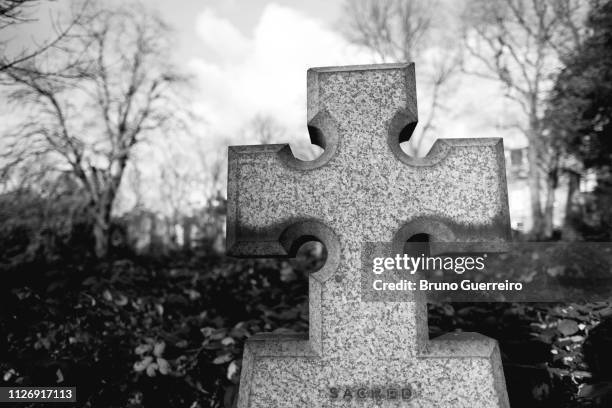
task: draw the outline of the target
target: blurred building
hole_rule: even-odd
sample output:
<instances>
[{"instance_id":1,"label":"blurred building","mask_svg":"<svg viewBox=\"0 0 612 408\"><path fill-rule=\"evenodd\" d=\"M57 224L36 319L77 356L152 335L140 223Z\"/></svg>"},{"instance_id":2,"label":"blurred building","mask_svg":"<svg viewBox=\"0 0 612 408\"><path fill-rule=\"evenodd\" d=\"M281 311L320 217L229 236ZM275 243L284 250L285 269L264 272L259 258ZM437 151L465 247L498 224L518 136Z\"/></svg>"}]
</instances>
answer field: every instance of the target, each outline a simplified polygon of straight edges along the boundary
<instances>
[{"instance_id":1,"label":"blurred building","mask_svg":"<svg viewBox=\"0 0 612 408\"><path fill-rule=\"evenodd\" d=\"M509 202L512 228L521 232L528 232L531 228L533 223L530 206L530 195L528 183L528 170L527 147L505 148L505 154ZM578 162L569 161L563 165L567 170L560 173L559 185L555 192L553 219L555 228L563 227L566 209L569 181L569 173L579 174L583 173ZM581 177L574 200L581 204L597 185L597 176L592 172L587 172ZM541 204L545 205L545 191L542 191Z\"/></svg>"},{"instance_id":2,"label":"blurred building","mask_svg":"<svg viewBox=\"0 0 612 408\"><path fill-rule=\"evenodd\" d=\"M512 228L516 230L524 233L529 231L534 223L531 215L530 196L528 181L528 170L527 147L522 147L518 148L505 148L506 169L510 211ZM556 228L562 226L565 213L565 206L567 194L567 188L566 183L561 180L559 187L555 193L553 222ZM540 201L544 204L545 200L543 193Z\"/></svg>"}]
</instances>

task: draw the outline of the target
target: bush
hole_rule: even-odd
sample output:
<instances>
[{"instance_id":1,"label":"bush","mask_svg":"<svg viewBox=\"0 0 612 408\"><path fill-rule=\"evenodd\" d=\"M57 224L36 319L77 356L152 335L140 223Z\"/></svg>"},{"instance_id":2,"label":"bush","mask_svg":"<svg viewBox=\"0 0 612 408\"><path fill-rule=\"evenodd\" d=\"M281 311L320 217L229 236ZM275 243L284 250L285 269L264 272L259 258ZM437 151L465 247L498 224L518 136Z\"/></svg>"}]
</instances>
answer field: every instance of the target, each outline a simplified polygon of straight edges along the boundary
<instances>
[{"instance_id":1,"label":"bush","mask_svg":"<svg viewBox=\"0 0 612 408\"><path fill-rule=\"evenodd\" d=\"M2 231L0 235L0 272L18 269L33 263L43 263L64 262L68 260L81 261L89 255L92 246L91 227L86 214L86 207L77 194L73 192L51 197L45 197L38 193L29 190L8 192L0 195L0 227Z\"/></svg>"},{"instance_id":2,"label":"bush","mask_svg":"<svg viewBox=\"0 0 612 408\"><path fill-rule=\"evenodd\" d=\"M239 260L221 257L208 257L197 260L183 259L177 255L153 260L146 258L124 258L102 263L78 262L62 266L38 265L35 279L24 279L12 286L3 283L0 298L0 330L7 335L0 337L0 372L3 386L20 385L72 385L78 388L79 406L105 407L231 407L236 402L243 344L246 338L259 331L280 331L303 332L308 329L307 273L319 267L322 261L311 254L302 254L296 261L270 260ZM603 302L583 305L491 304L433 304L429 310L430 337L457 330L476 331L500 340L505 373L513 406L552 407L604 406L611 388L609 375L594 362L609 360L610 337L600 322L612 315L610 304Z\"/></svg>"},{"instance_id":3,"label":"bush","mask_svg":"<svg viewBox=\"0 0 612 408\"><path fill-rule=\"evenodd\" d=\"M79 406L122 407L126 406L169 407L218 407L235 399L244 339L254 333L282 328L295 331L307 330L307 289L306 270L313 261L291 264L277 260L238 261L224 258L210 258L197 263L175 262L170 266L136 258L116 260L105 264L71 265L59 269L48 267L43 276L8 289L3 284L0 330L8 334L5 345L0 344L0 371L5 385L74 385L78 387Z\"/></svg>"}]
</instances>

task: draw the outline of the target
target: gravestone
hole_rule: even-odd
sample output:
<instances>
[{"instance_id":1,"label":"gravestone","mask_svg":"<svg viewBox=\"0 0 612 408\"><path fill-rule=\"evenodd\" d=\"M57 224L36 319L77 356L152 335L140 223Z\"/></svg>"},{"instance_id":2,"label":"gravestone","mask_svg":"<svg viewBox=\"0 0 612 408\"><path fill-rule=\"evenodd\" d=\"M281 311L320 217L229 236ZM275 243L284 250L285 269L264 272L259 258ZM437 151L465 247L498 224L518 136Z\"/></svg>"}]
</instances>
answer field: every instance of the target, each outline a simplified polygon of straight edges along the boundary
<instances>
[{"instance_id":1,"label":"gravestone","mask_svg":"<svg viewBox=\"0 0 612 408\"><path fill-rule=\"evenodd\" d=\"M288 145L234 146L229 148L227 245L229 255L244 257L294 256L300 245L315 239L327 246L326 266L309 277L309 335L262 334L251 337L245 345L238 406L242 408L307 407L509 407L497 341L476 334L459 333L428 340L426 301L418 297L406 302L366 302L361 299L360 273L363 242L403 242L415 234L427 233L432 241L503 242L509 239L509 220L502 139L439 139L425 158L411 158L402 152L399 143L409 139L417 120L414 64L380 65L309 69L307 79L308 127L312 142L324 148L324 154L309 163L294 158Z\"/></svg>"}]
</instances>

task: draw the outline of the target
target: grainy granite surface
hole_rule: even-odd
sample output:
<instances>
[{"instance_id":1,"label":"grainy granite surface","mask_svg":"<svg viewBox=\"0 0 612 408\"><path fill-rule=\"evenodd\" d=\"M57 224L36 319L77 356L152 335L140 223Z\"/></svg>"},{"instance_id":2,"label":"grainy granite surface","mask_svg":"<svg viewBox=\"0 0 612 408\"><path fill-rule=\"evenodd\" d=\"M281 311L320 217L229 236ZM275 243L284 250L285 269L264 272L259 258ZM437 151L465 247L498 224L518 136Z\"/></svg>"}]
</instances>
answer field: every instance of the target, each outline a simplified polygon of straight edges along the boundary
<instances>
[{"instance_id":1,"label":"grainy granite surface","mask_svg":"<svg viewBox=\"0 0 612 408\"><path fill-rule=\"evenodd\" d=\"M361 246L363 242L394 242L399 245L415 233L428 232L434 241L505 242L510 232L502 141L498 139L439 139L425 159L412 159L399 150L399 140L407 140L416 122L416 101L414 65L402 64L311 69L308 73L308 125L313 142L325 147L325 153L314 162L301 162L293 157L287 145L237 146L229 148L228 199L228 253L237 256L292 256L305 237L316 237L327 246L328 260L324 268L310 277L310 337L265 335L252 337L245 347L239 402L239 408L314 407L508 407L508 403L497 342L476 334L449 335L428 341L425 300L416 297L413 302L362 302L360 296ZM412 399L330 398L330 387L399 387L410 386L415 393Z\"/></svg>"}]
</instances>

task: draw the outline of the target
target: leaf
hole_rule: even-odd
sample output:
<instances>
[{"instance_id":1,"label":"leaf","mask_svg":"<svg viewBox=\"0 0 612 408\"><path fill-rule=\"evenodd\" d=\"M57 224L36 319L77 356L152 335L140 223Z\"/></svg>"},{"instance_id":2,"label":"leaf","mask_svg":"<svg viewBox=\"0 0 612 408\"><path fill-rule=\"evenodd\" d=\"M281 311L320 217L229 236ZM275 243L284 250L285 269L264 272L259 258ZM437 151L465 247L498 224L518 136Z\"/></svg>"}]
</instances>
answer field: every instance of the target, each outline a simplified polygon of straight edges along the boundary
<instances>
[{"instance_id":1,"label":"leaf","mask_svg":"<svg viewBox=\"0 0 612 408\"><path fill-rule=\"evenodd\" d=\"M576 378L582 379L585 378L592 378L592 374L589 372L587 371L577 370L572 372L572 376Z\"/></svg>"},{"instance_id":2,"label":"leaf","mask_svg":"<svg viewBox=\"0 0 612 408\"><path fill-rule=\"evenodd\" d=\"M244 322L240 322L230 331L229 335L234 338L239 338L248 336L249 332L245 326Z\"/></svg>"},{"instance_id":3,"label":"leaf","mask_svg":"<svg viewBox=\"0 0 612 408\"><path fill-rule=\"evenodd\" d=\"M612 307L607 307L598 311L599 315L603 318L610 316L612 316Z\"/></svg>"},{"instance_id":4,"label":"leaf","mask_svg":"<svg viewBox=\"0 0 612 408\"><path fill-rule=\"evenodd\" d=\"M215 330L213 327L205 327L200 329L201 332L205 338L210 337Z\"/></svg>"},{"instance_id":5,"label":"leaf","mask_svg":"<svg viewBox=\"0 0 612 408\"><path fill-rule=\"evenodd\" d=\"M13 368L4 373L3 380L6 382L8 382L16 373Z\"/></svg>"},{"instance_id":6,"label":"leaf","mask_svg":"<svg viewBox=\"0 0 612 408\"><path fill-rule=\"evenodd\" d=\"M197 290L191 289L187 289L189 290L185 290L185 292L188 296L191 301L197 300L197 299L201 298L201 294Z\"/></svg>"},{"instance_id":7,"label":"leaf","mask_svg":"<svg viewBox=\"0 0 612 408\"><path fill-rule=\"evenodd\" d=\"M151 345L149 344L141 344L135 348L135 353L138 355L142 355L150 351L151 351Z\"/></svg>"},{"instance_id":8,"label":"leaf","mask_svg":"<svg viewBox=\"0 0 612 408\"><path fill-rule=\"evenodd\" d=\"M113 300L113 297L110 291L109 290L105 290L103 293L103 297L106 301L110 301L109 302Z\"/></svg>"},{"instance_id":9,"label":"leaf","mask_svg":"<svg viewBox=\"0 0 612 408\"><path fill-rule=\"evenodd\" d=\"M452 305L448 304L443 304L442 306L442 310L445 316L454 316L455 314L455 310Z\"/></svg>"},{"instance_id":10,"label":"leaf","mask_svg":"<svg viewBox=\"0 0 612 408\"><path fill-rule=\"evenodd\" d=\"M115 303L119 306L126 306L128 303L129 302L127 297L125 295L121 294L120 293L117 299L115 299Z\"/></svg>"},{"instance_id":11,"label":"leaf","mask_svg":"<svg viewBox=\"0 0 612 408\"><path fill-rule=\"evenodd\" d=\"M56 383L62 383L64 381L64 377L62 371L58 368L56 372L56 376L57 378Z\"/></svg>"},{"instance_id":12,"label":"leaf","mask_svg":"<svg viewBox=\"0 0 612 408\"><path fill-rule=\"evenodd\" d=\"M211 340L221 340L225 338L227 333L227 330L225 329L218 329L210 336Z\"/></svg>"},{"instance_id":13,"label":"leaf","mask_svg":"<svg viewBox=\"0 0 612 408\"><path fill-rule=\"evenodd\" d=\"M238 384L240 377L240 365L234 360L228 365L227 372L227 379L231 381L236 384Z\"/></svg>"},{"instance_id":14,"label":"leaf","mask_svg":"<svg viewBox=\"0 0 612 408\"><path fill-rule=\"evenodd\" d=\"M213 364L218 365L226 363L232 360L232 355L229 353L227 353L217 357L213 360Z\"/></svg>"},{"instance_id":15,"label":"leaf","mask_svg":"<svg viewBox=\"0 0 612 408\"><path fill-rule=\"evenodd\" d=\"M552 343L554 338L557 334L556 330L550 329L546 329L539 333L534 335L541 341L547 344L551 344Z\"/></svg>"},{"instance_id":16,"label":"leaf","mask_svg":"<svg viewBox=\"0 0 612 408\"><path fill-rule=\"evenodd\" d=\"M552 277L556 277L563 274L565 271L565 266L563 265L558 265L550 267L547 270L547 274Z\"/></svg>"},{"instance_id":17,"label":"leaf","mask_svg":"<svg viewBox=\"0 0 612 408\"><path fill-rule=\"evenodd\" d=\"M166 346L165 342L162 341L155 344L153 351L154 356L159 357L161 357L163 353L165 350Z\"/></svg>"},{"instance_id":18,"label":"leaf","mask_svg":"<svg viewBox=\"0 0 612 408\"><path fill-rule=\"evenodd\" d=\"M222 345L225 346L229 346L235 343L235 340L231 337L225 337L221 342Z\"/></svg>"},{"instance_id":19,"label":"leaf","mask_svg":"<svg viewBox=\"0 0 612 408\"><path fill-rule=\"evenodd\" d=\"M134 364L134 370L137 372L141 372L145 370L152 362L154 357L148 356L143 359L144 360L139 361Z\"/></svg>"},{"instance_id":20,"label":"leaf","mask_svg":"<svg viewBox=\"0 0 612 408\"><path fill-rule=\"evenodd\" d=\"M158 364L156 363L152 363L146 367L146 372L149 377L153 377L156 376L156 371L158 368Z\"/></svg>"},{"instance_id":21,"label":"leaf","mask_svg":"<svg viewBox=\"0 0 612 408\"><path fill-rule=\"evenodd\" d=\"M86 278L82 283L83 286L90 286L96 283L97 281L97 277L93 276Z\"/></svg>"},{"instance_id":22,"label":"leaf","mask_svg":"<svg viewBox=\"0 0 612 408\"><path fill-rule=\"evenodd\" d=\"M608 395L612 393L612 382L601 382L593 384L582 384L579 389L578 398L582 398L593 399Z\"/></svg>"},{"instance_id":23,"label":"leaf","mask_svg":"<svg viewBox=\"0 0 612 408\"><path fill-rule=\"evenodd\" d=\"M175 343L175 347L180 348L186 348L188 346L188 342L187 341L183 339Z\"/></svg>"},{"instance_id":24,"label":"leaf","mask_svg":"<svg viewBox=\"0 0 612 408\"><path fill-rule=\"evenodd\" d=\"M155 306L156 310L160 316L163 316L164 312L164 307L160 304L156 304Z\"/></svg>"},{"instance_id":25,"label":"leaf","mask_svg":"<svg viewBox=\"0 0 612 408\"><path fill-rule=\"evenodd\" d=\"M167 375L169 373L170 369L170 367L168 361L162 358L157 358L157 360L156 361L159 368L159 372L163 375Z\"/></svg>"},{"instance_id":26,"label":"leaf","mask_svg":"<svg viewBox=\"0 0 612 408\"><path fill-rule=\"evenodd\" d=\"M578 324L573 320L565 319L558 323L557 329L559 332L565 336L570 336L574 334L579 331L579 329Z\"/></svg>"}]
</instances>

